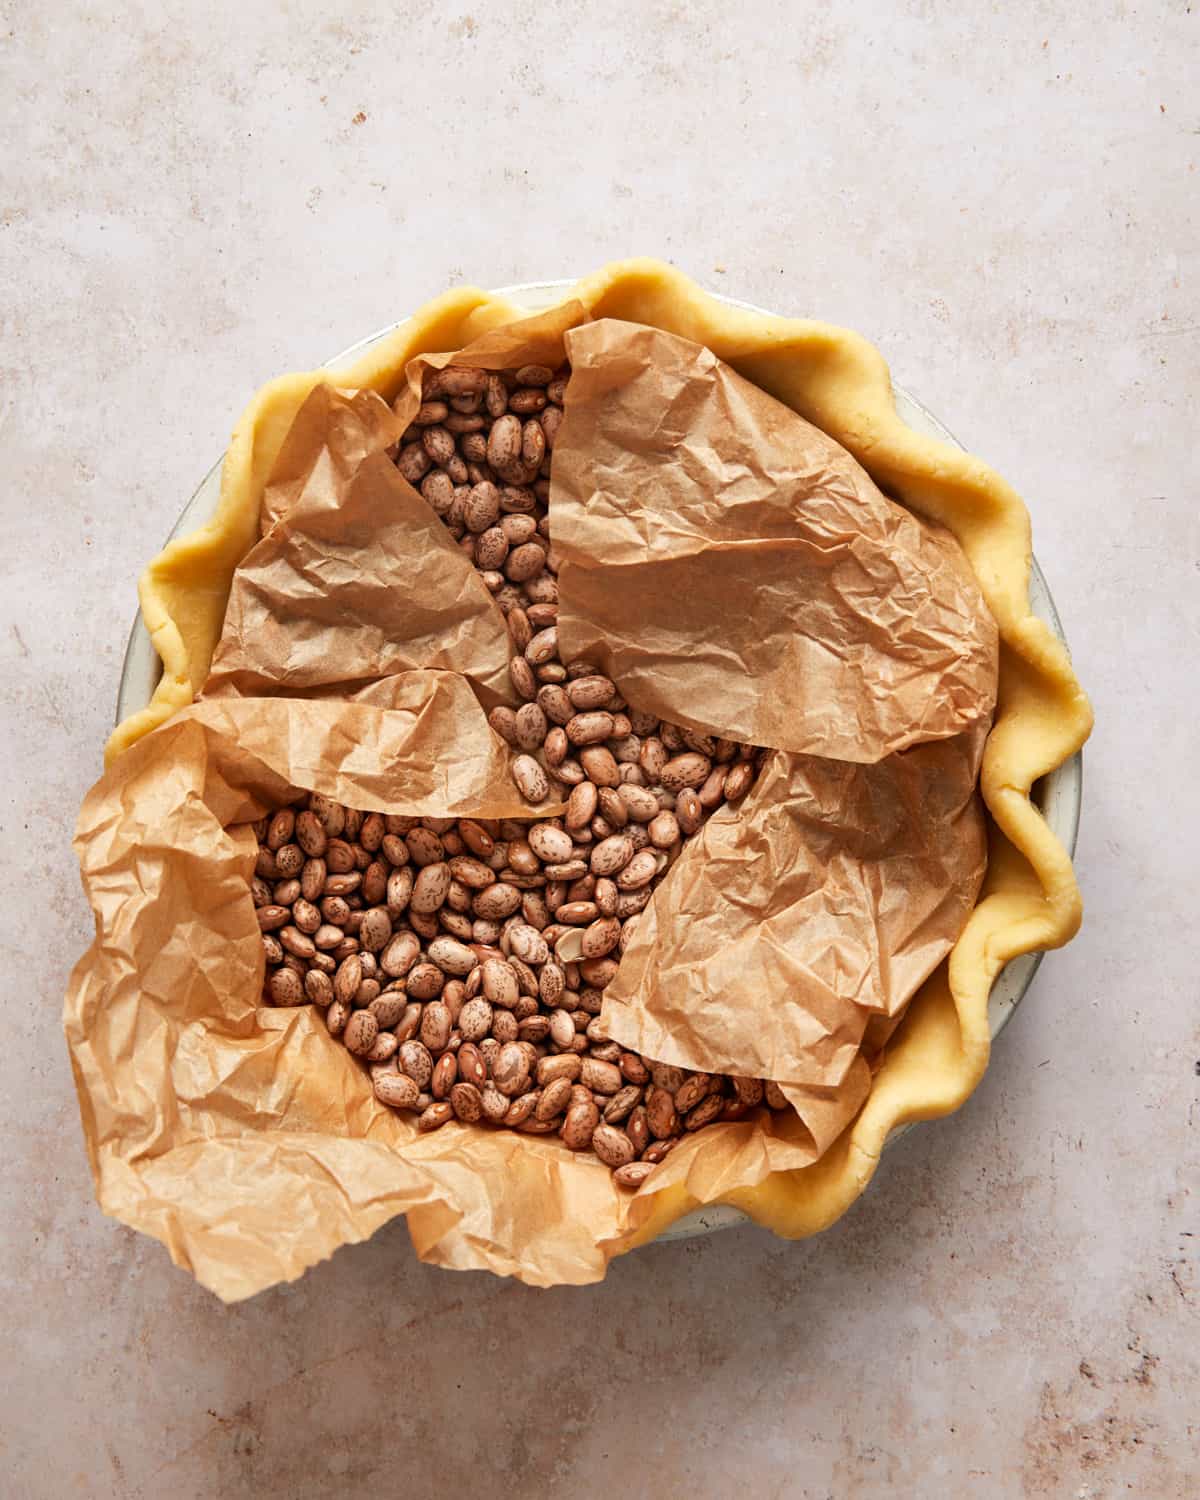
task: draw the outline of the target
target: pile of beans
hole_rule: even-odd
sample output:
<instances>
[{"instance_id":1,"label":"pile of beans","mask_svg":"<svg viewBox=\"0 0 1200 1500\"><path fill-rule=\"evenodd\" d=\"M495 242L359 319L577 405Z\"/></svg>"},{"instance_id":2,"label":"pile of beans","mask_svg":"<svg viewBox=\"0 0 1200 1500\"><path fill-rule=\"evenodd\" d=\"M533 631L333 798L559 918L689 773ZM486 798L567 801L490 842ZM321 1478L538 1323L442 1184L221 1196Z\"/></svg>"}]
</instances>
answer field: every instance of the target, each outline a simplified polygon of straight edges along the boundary
<instances>
[{"instance_id":1,"label":"pile of beans","mask_svg":"<svg viewBox=\"0 0 1200 1500\"><path fill-rule=\"evenodd\" d=\"M560 1137L571 1150L591 1149L626 1187L636 1187L686 1134L764 1105L787 1108L776 1084L691 1071L641 1058L605 1037L598 1019L604 995L653 890L709 814L744 797L757 775L763 751L675 726L627 705L615 684L588 662L560 660L557 637L558 586L547 510L550 462L569 371L530 366L504 374L450 366L427 377L420 407L398 450L397 467L424 495L478 569L507 621L512 647L509 676L522 707L493 709L489 722L513 749L512 777L528 803L566 802L565 814L531 821L401 817L347 808L315 794L257 824L260 847L253 889L267 962L266 999L275 1004L323 1006L329 1030L368 1065L379 1101L416 1113L419 1129L434 1130L454 1118Z\"/></svg>"}]
</instances>

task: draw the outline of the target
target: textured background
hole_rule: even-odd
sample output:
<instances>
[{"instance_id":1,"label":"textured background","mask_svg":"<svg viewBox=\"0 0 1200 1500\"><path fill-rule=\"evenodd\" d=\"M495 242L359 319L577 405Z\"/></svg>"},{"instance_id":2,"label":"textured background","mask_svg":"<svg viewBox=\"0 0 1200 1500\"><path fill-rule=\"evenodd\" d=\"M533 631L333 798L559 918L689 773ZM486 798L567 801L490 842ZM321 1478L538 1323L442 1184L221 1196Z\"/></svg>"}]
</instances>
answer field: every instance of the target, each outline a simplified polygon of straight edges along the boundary
<instances>
[{"instance_id":1,"label":"textured background","mask_svg":"<svg viewBox=\"0 0 1200 1500\"><path fill-rule=\"evenodd\" d=\"M1196 1111L1195 673L1200 587L1197 491L1200 7L1193 4L789 4L474 4L201 4L107 7L0 2L0 506L0 677L7 1035L0 1056L2 1326L10 1378L0 1414L0 1491L16 1500L307 1496L455 1492L795 1497L1192 1495L1200 1371ZM1097 711L1078 860L1088 912L1082 937L1046 963L975 1098L953 1119L919 1128L894 1149L865 1200L819 1242L786 1245L753 1228L631 1255L598 1288L544 1292L419 1265L399 1224L287 1287L227 1311L171 1266L164 1249L103 1218L94 1206L58 1017L65 974L90 935L68 835L109 725L139 567L156 549L256 385L276 372L315 363L461 278L489 285L573 274L628 253L657 253L731 295L856 326L883 346L896 376L1030 498L1036 543Z\"/></svg>"}]
</instances>

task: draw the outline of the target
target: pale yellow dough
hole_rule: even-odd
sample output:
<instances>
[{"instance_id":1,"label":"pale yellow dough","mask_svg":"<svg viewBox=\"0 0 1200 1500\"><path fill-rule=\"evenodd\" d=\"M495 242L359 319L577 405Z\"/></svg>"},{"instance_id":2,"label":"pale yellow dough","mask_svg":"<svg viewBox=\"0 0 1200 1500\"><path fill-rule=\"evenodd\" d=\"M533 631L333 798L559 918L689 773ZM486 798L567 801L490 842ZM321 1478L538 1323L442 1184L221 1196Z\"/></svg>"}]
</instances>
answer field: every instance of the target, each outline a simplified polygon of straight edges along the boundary
<instances>
[{"instance_id":1,"label":"pale yellow dough","mask_svg":"<svg viewBox=\"0 0 1200 1500\"><path fill-rule=\"evenodd\" d=\"M1028 585L1031 550L1029 516L1018 494L978 459L910 430L895 413L888 369L876 348L852 332L825 324L750 313L721 304L665 263L642 259L615 263L584 279L568 294L592 314L654 325L700 343L842 443L883 487L916 512L944 523L959 538L999 626L1002 642L999 702L980 780L994 825L989 872L980 900L949 958L914 999L858 1118L822 1160L806 1169L773 1174L730 1200L777 1233L798 1238L831 1224L870 1181L887 1133L903 1122L947 1114L963 1103L984 1073L989 1054L988 994L999 969L1018 954L1061 946L1078 930L1082 907L1070 860L1029 798L1031 785L1079 749L1091 729L1092 713L1063 646L1029 608ZM329 373L316 371L277 378L258 392L236 427L224 462L218 511L203 528L171 544L150 563L138 585L143 616L164 666L152 703L120 724L107 745L106 762L190 703L205 677L220 632L233 570L257 537L260 497L280 446L303 399ZM406 363L418 353L457 350L482 332L524 315L523 308L477 289L462 287L438 297L336 379L340 385L396 395ZM643 1243L696 1204L682 1188L659 1192L636 1240Z\"/></svg>"}]
</instances>

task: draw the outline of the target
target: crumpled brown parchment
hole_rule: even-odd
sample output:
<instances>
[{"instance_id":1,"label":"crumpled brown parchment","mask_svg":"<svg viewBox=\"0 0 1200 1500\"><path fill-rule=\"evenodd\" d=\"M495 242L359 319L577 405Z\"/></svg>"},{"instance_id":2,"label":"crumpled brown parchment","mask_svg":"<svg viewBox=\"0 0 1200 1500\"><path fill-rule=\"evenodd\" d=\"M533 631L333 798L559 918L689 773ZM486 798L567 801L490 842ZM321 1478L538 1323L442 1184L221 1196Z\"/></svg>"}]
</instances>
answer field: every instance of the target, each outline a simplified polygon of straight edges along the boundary
<instances>
[{"instance_id":1,"label":"crumpled brown parchment","mask_svg":"<svg viewBox=\"0 0 1200 1500\"><path fill-rule=\"evenodd\" d=\"M222 633L203 692L206 697L304 692L342 695L355 685L419 667L455 671L471 677L491 703L508 698L509 637L503 620L476 571L424 499L400 476L389 456L406 424L373 392L342 392L321 384L301 407L264 498L262 539L243 560L234 577Z\"/></svg>"},{"instance_id":2,"label":"crumpled brown parchment","mask_svg":"<svg viewBox=\"0 0 1200 1500\"><path fill-rule=\"evenodd\" d=\"M593 1281L654 1212L652 1193L621 1194L604 1167L549 1140L452 1124L430 1136L374 1100L368 1077L311 1009L259 1010L263 961L248 885L255 845L246 820L305 788L356 806L424 815L520 816L522 808L483 708L507 693L504 621L466 560L387 456L419 400L420 373L450 356L415 360L394 414L371 392L315 391L295 422L264 496L263 536L239 569L205 697L125 753L85 799L76 841L98 937L73 974L66 1022L98 1193L105 1209L160 1239L206 1285L231 1300L293 1276L403 1212L419 1255L447 1266L489 1269L537 1284ZM820 1156L842 1130L870 1088L870 1047L951 944L973 902L983 867L982 817L972 788L995 694L995 631L955 544L885 500L843 450L685 340L606 320L590 326L571 304L484 337L455 358L487 368L577 360L556 452L552 500L566 651L600 650L632 702L685 724L777 747L741 808L719 812L679 859L645 914L604 1009L613 1033L666 1060L778 1078L799 1112L715 1126L684 1142L653 1175L649 1188L711 1201Z\"/></svg>"},{"instance_id":3,"label":"crumpled brown parchment","mask_svg":"<svg viewBox=\"0 0 1200 1500\"><path fill-rule=\"evenodd\" d=\"M572 374L554 465L553 537L561 556L559 638L564 655L598 660L634 705L693 728L778 748L743 804L716 814L686 848L641 921L607 996L602 1019L614 1039L648 1056L693 1068L771 1078L782 1084L820 1150L848 1121L870 1086L862 1042L872 1015L894 1017L948 950L973 906L987 858L983 815L975 787L995 699L998 634L955 539L888 500L848 452L700 347L657 329L604 319L566 334Z\"/></svg>"},{"instance_id":4,"label":"crumpled brown parchment","mask_svg":"<svg viewBox=\"0 0 1200 1500\"><path fill-rule=\"evenodd\" d=\"M910 745L945 738L990 722L995 693L998 634L956 540L884 497L862 467L839 445L695 343L653 328L608 319L573 329L565 338L573 372L554 462L553 538L562 560L559 641L566 660L576 656L596 661L633 704L684 725L750 743L867 764Z\"/></svg>"}]
</instances>

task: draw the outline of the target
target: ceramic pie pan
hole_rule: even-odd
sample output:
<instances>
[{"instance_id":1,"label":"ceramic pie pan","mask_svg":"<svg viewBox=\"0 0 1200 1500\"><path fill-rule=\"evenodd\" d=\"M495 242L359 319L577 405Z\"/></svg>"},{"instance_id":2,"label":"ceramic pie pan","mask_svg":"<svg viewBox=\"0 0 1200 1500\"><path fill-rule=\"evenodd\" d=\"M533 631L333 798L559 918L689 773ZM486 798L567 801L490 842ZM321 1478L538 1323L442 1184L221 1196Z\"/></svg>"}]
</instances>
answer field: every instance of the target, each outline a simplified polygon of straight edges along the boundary
<instances>
[{"instance_id":1,"label":"ceramic pie pan","mask_svg":"<svg viewBox=\"0 0 1200 1500\"><path fill-rule=\"evenodd\" d=\"M1072 856L1075 849L1082 792L1082 759L1078 752L1042 780L1033 795L1053 833ZM162 668L139 612L134 622L124 660L117 704L117 723L149 703ZM994 1040L1001 1033L1027 991L1044 955L1030 952L1008 963L991 988L988 1013L990 1034ZM167 540L173 540L196 529L214 514L219 497L221 460L217 461L189 500ZM733 1226L747 1219L738 1209L717 1204L680 1218L659 1237L664 1240L686 1238ZM950 432L908 392L896 385L894 395L898 414L911 429L963 448ZM564 280L497 288L495 295L507 297L536 313L557 303L574 283ZM1033 613L1048 624L1061 641L1066 639L1048 586L1035 558L1030 573L1030 601ZM353 362L395 330L398 322L351 346L326 364L332 372ZM755 313L767 311L751 304L718 295L717 300ZM912 1126L905 1126L893 1132L890 1142Z\"/></svg>"}]
</instances>

